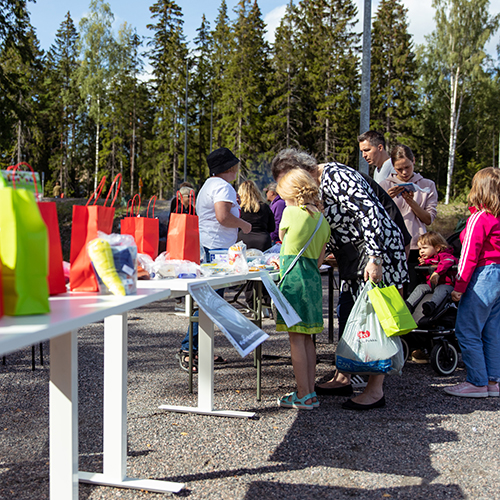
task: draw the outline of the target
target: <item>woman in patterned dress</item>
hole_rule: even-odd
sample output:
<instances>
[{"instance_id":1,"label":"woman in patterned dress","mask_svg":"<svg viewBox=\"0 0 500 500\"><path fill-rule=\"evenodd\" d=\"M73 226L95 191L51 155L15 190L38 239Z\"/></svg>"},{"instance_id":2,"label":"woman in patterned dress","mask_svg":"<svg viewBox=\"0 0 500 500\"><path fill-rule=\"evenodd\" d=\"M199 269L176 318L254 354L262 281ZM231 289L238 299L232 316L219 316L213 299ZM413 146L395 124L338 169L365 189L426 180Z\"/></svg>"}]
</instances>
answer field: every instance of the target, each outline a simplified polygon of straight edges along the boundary
<instances>
[{"instance_id":1,"label":"woman in patterned dress","mask_svg":"<svg viewBox=\"0 0 500 500\"><path fill-rule=\"evenodd\" d=\"M335 162L319 165L311 155L294 149L286 149L278 153L272 163L272 174L276 181L289 170L295 168L302 168L309 172L319 185L324 208L324 214L331 227L331 236L329 248L338 259L342 291L352 298L351 305L342 313L348 315L363 283L369 278L375 282L383 280L386 285L394 285L402 292L403 284L408 281L408 271L401 231L389 216L372 189L360 173L344 165ZM366 410L385 406L383 387L384 375L371 375L363 393L343 403L343 409ZM350 396L353 392L349 375L336 372L331 380L315 388L318 394ZM347 253L360 272L352 274L352 270L348 270L342 257Z\"/></svg>"}]
</instances>

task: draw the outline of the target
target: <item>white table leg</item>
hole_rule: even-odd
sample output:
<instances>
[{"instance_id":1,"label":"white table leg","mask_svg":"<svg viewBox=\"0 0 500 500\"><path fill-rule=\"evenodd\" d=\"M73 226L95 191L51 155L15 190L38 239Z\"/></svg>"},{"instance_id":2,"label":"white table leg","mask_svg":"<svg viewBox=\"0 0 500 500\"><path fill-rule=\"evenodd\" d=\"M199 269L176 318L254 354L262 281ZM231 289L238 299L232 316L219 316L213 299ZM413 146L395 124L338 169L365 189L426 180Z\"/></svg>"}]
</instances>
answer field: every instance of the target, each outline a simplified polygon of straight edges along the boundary
<instances>
[{"instance_id":1,"label":"white table leg","mask_svg":"<svg viewBox=\"0 0 500 500\"><path fill-rule=\"evenodd\" d=\"M50 461L50 500L66 500L71 499L78 500L78 370L77 347L77 332L73 331L50 340L50 383L49 388L50 410L49 423L50 447L49 453Z\"/></svg>"},{"instance_id":2,"label":"white table leg","mask_svg":"<svg viewBox=\"0 0 500 500\"><path fill-rule=\"evenodd\" d=\"M183 413L192 413L218 416L248 418L254 416L255 412L229 411L213 410L214 378L214 324L201 308L199 308L198 361L198 407L188 407L165 405L158 407L165 410Z\"/></svg>"},{"instance_id":3,"label":"white table leg","mask_svg":"<svg viewBox=\"0 0 500 500\"><path fill-rule=\"evenodd\" d=\"M125 314L107 317L104 321L104 408L103 431L103 474L80 472L79 477L82 482L111 486L122 488L142 489L158 492L179 492L185 484L165 481L133 479L126 476L127 447L127 346L128 338L127 315Z\"/></svg>"}]
</instances>

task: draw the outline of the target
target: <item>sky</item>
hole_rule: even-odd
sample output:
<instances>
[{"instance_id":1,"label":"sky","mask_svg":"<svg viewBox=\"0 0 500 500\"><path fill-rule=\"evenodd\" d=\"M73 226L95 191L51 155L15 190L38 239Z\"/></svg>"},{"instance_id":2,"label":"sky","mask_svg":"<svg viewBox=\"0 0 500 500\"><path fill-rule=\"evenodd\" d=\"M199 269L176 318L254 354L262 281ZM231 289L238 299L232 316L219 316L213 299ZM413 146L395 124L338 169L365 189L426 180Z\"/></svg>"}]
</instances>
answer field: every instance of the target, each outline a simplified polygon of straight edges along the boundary
<instances>
[{"instance_id":1,"label":"sky","mask_svg":"<svg viewBox=\"0 0 500 500\"><path fill-rule=\"evenodd\" d=\"M37 0L36 4L28 2L28 8L31 14L31 23L35 28L43 50L48 50L54 41L56 32L69 9L72 18L77 26L80 19L88 13L90 0ZM115 17L115 30L125 22L136 28L140 36L151 36L152 32L145 27L151 22L149 7L155 0L107 0ZM184 31L187 41L191 42L197 35L196 29L200 27L202 14L204 13L213 30L221 0L178 0L177 4L182 8L184 23ZM408 10L409 32L414 35L414 44L420 44L425 42L425 36L431 33L434 28L432 0L402 0ZM274 31L285 12L287 0L258 0L268 30L267 37L270 42L274 42ZM500 41L498 32L488 45L487 50L490 55L496 56L496 46ZM233 20L236 16L233 10L239 0L226 0L229 18ZM490 0L490 12L496 14L499 10L499 0ZM363 0L354 0L358 7L358 15L362 23L363 9ZM378 0L372 0L372 16L375 15L378 5ZM358 30L362 31L361 23ZM496 8L491 7L496 4Z\"/></svg>"}]
</instances>

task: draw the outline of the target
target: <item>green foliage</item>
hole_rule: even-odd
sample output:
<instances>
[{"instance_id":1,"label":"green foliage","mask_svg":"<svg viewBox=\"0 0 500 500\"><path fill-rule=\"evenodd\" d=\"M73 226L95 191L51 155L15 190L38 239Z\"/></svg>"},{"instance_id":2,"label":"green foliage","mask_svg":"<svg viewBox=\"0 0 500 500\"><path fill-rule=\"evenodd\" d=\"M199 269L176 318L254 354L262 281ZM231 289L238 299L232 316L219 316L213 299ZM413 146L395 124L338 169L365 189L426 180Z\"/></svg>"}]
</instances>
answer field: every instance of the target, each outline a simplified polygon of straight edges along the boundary
<instances>
[{"instance_id":1,"label":"green foliage","mask_svg":"<svg viewBox=\"0 0 500 500\"><path fill-rule=\"evenodd\" d=\"M379 4L372 28L371 90L370 109L371 113L370 128L384 133L386 141L389 147L397 143L404 143L415 149L417 145L415 134L415 123L417 119L418 100L417 83L418 76L416 58L413 48L412 36L408 33L407 10L399 0L382 0Z\"/></svg>"},{"instance_id":2,"label":"green foliage","mask_svg":"<svg viewBox=\"0 0 500 500\"><path fill-rule=\"evenodd\" d=\"M231 50L221 87L221 101L219 107L222 112L222 116L219 122L222 145L231 148L240 159L244 169L247 159L262 151L263 145L261 141L267 107L267 85L266 80L269 74L269 47L264 38L265 28L260 9L255 1L252 5L250 0L240 0L236 8L237 18L233 25L233 34L231 40Z\"/></svg>"},{"instance_id":3,"label":"green foliage","mask_svg":"<svg viewBox=\"0 0 500 500\"><path fill-rule=\"evenodd\" d=\"M168 0L159 0L150 9L155 24L147 25L154 33L151 43L150 59L153 69L154 100L156 110L153 129L153 137L148 146L151 150L152 156L148 171L148 180L154 184L162 199L164 189L172 189L177 185L179 173L179 164L181 148L181 133L184 110L183 102L186 82L187 50L182 29L183 22L181 9L175 2Z\"/></svg>"},{"instance_id":4,"label":"green foliage","mask_svg":"<svg viewBox=\"0 0 500 500\"><path fill-rule=\"evenodd\" d=\"M208 174L206 158L211 149L227 145L242 159L242 175L263 185L270 180L269 163L276 152L285 147L299 147L312 152L320 161L337 160L356 166L358 155L360 72L360 35L353 30L358 16L353 0L297 0L290 0L271 47L266 41L266 27L256 0L240 0L230 18L225 0L221 2L213 30L203 15L190 52L183 33L182 9L172 0L157 0L151 7L149 54L153 79L144 82L142 41L132 26L125 24L113 32L113 12L104 0L91 0L88 14L76 28L69 13L64 17L50 50L44 54L32 29L24 0L0 0L0 164L5 167L21 158L46 174L46 187L60 179L66 196L85 196L92 192L95 178L123 173L122 196L138 193L141 179L143 197L154 194L167 198L183 179L184 162L187 179L200 187ZM416 154L416 170L436 181L440 195L464 199L476 170L498 164L500 127L500 68L484 54L485 43L498 28L499 16L488 15L489 0L435 0L436 30L415 52L402 0L381 0L372 25L371 127L384 132L390 148L396 141L410 145Z\"/></svg>"}]
</instances>

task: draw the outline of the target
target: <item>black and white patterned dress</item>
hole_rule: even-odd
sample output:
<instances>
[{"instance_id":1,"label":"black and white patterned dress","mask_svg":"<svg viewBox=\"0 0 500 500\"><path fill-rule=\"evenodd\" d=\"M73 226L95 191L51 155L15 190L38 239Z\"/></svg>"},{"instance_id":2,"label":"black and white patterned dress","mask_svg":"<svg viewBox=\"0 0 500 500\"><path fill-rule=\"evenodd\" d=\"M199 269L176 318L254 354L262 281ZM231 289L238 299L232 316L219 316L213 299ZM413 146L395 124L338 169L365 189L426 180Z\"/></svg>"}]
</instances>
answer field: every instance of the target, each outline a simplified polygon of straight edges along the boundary
<instances>
[{"instance_id":1,"label":"black and white patterned dress","mask_svg":"<svg viewBox=\"0 0 500 500\"><path fill-rule=\"evenodd\" d=\"M320 184L320 189L324 206L324 214L331 227L331 235L329 250L335 252L348 243L363 240L366 248L367 254L382 258L383 262L383 281L387 286L394 285L399 288L408 280L408 273L406 256L400 230L387 213L374 192L364 178L355 170L347 166L333 162L325 165L323 171ZM360 285L363 281L363 277L356 280ZM342 277L342 269L338 270Z\"/></svg>"}]
</instances>

